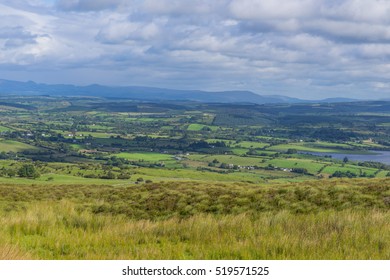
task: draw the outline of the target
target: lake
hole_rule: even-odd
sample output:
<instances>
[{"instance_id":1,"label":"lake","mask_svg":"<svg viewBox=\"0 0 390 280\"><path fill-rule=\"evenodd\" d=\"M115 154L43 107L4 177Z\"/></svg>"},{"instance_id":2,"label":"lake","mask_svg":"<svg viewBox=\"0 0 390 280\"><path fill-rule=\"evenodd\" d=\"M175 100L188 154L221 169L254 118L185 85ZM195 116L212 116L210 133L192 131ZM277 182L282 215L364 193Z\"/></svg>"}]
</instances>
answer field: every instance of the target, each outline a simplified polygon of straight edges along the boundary
<instances>
[{"instance_id":1,"label":"lake","mask_svg":"<svg viewBox=\"0 0 390 280\"><path fill-rule=\"evenodd\" d=\"M390 151L367 151L371 153L372 154L348 154L338 153L316 152L301 152L303 153L320 156L330 156L335 159L343 160L346 156L350 161L360 161L358 162L370 161L379 162L390 165Z\"/></svg>"}]
</instances>

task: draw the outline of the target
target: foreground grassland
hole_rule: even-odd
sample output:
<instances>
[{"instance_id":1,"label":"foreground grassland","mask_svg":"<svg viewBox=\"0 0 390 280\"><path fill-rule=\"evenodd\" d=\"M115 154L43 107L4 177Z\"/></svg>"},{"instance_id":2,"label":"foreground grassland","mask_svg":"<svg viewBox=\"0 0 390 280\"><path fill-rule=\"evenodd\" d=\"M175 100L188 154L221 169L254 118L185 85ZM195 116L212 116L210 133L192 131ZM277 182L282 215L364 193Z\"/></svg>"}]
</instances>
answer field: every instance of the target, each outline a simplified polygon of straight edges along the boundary
<instances>
[{"instance_id":1,"label":"foreground grassland","mask_svg":"<svg viewBox=\"0 0 390 280\"><path fill-rule=\"evenodd\" d=\"M385 179L341 179L299 183L264 185L220 183L178 182L145 183L135 186L119 187L98 185L94 186L80 185L32 185L0 186L0 258L7 259L296 259L390 259L390 181Z\"/></svg>"}]
</instances>

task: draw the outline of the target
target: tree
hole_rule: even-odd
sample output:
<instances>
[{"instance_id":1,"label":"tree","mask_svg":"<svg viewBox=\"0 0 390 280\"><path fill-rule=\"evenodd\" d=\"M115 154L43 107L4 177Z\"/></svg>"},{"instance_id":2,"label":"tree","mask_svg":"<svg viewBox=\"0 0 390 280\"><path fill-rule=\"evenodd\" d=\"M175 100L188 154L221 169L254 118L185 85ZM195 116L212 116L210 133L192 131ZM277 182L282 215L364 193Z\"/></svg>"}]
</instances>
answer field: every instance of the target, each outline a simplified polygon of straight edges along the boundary
<instances>
[{"instance_id":1,"label":"tree","mask_svg":"<svg viewBox=\"0 0 390 280\"><path fill-rule=\"evenodd\" d=\"M225 163L221 163L220 168L224 169L228 168L228 165Z\"/></svg>"},{"instance_id":2,"label":"tree","mask_svg":"<svg viewBox=\"0 0 390 280\"><path fill-rule=\"evenodd\" d=\"M25 164L18 170L18 174L21 178L22 177L28 178L35 179L39 177L40 177L40 175L39 173L34 166L35 165L29 164Z\"/></svg>"},{"instance_id":3,"label":"tree","mask_svg":"<svg viewBox=\"0 0 390 280\"><path fill-rule=\"evenodd\" d=\"M99 177L102 179L107 179L111 180L112 179L116 179L116 177L114 173L110 170L108 172L101 176Z\"/></svg>"},{"instance_id":4,"label":"tree","mask_svg":"<svg viewBox=\"0 0 390 280\"><path fill-rule=\"evenodd\" d=\"M294 154L298 153L297 149L289 148L291 149L288 149L286 153L289 154Z\"/></svg>"},{"instance_id":5,"label":"tree","mask_svg":"<svg viewBox=\"0 0 390 280\"><path fill-rule=\"evenodd\" d=\"M16 175L16 171L13 169L8 169L7 171L6 169L6 174L10 177L15 177Z\"/></svg>"},{"instance_id":6,"label":"tree","mask_svg":"<svg viewBox=\"0 0 390 280\"><path fill-rule=\"evenodd\" d=\"M305 168L292 168L292 172L303 174L308 174L308 170Z\"/></svg>"}]
</instances>

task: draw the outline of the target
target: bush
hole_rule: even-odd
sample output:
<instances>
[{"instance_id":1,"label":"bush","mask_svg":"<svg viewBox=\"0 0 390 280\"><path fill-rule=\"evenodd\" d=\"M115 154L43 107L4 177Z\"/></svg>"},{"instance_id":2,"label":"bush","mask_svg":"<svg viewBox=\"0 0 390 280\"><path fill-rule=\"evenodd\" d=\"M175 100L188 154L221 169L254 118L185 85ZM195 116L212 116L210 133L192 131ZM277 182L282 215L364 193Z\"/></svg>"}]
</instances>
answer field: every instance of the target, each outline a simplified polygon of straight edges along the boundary
<instances>
[{"instance_id":1,"label":"bush","mask_svg":"<svg viewBox=\"0 0 390 280\"><path fill-rule=\"evenodd\" d=\"M98 178L98 175L94 174L86 174L82 177L87 178Z\"/></svg>"},{"instance_id":2,"label":"bush","mask_svg":"<svg viewBox=\"0 0 390 280\"><path fill-rule=\"evenodd\" d=\"M119 174L117 178L119 179L126 180L131 178L131 175L126 173L123 173Z\"/></svg>"},{"instance_id":3,"label":"bush","mask_svg":"<svg viewBox=\"0 0 390 280\"><path fill-rule=\"evenodd\" d=\"M292 172L302 174L308 174L308 170L305 168L294 168L293 167Z\"/></svg>"},{"instance_id":4,"label":"bush","mask_svg":"<svg viewBox=\"0 0 390 280\"><path fill-rule=\"evenodd\" d=\"M110 171L105 174L99 177L102 179L116 179L116 178L115 174L111 171Z\"/></svg>"},{"instance_id":5,"label":"bush","mask_svg":"<svg viewBox=\"0 0 390 280\"><path fill-rule=\"evenodd\" d=\"M353 178L357 177L357 175L348 170L349 171L344 172L340 171L336 171L330 176L332 177L341 178L345 177L349 178Z\"/></svg>"}]
</instances>

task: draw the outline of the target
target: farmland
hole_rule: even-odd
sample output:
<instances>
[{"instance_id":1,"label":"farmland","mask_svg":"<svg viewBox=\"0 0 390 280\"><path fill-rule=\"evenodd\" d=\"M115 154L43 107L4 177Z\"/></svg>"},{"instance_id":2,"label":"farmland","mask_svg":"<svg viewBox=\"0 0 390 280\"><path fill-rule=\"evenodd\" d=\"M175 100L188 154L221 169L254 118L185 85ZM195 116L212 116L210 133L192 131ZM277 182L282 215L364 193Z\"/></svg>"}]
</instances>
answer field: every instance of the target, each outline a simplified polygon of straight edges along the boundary
<instances>
[{"instance_id":1,"label":"farmland","mask_svg":"<svg viewBox=\"0 0 390 280\"><path fill-rule=\"evenodd\" d=\"M387 114L390 102L371 102L282 105L207 104L192 102L160 103L80 97L69 98L40 96L28 97L9 96L5 107L0 111L0 258L12 258L1 253L6 251L16 258L53 259L247 259L255 258L286 259L374 259L389 258L389 187L390 167L386 162L371 160L377 154L390 152L390 118ZM351 161L352 155L370 156L370 160ZM339 160L330 154L344 155ZM223 248L224 243L232 244L230 248Z\"/></svg>"}]
</instances>

